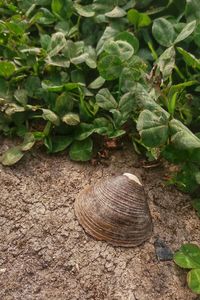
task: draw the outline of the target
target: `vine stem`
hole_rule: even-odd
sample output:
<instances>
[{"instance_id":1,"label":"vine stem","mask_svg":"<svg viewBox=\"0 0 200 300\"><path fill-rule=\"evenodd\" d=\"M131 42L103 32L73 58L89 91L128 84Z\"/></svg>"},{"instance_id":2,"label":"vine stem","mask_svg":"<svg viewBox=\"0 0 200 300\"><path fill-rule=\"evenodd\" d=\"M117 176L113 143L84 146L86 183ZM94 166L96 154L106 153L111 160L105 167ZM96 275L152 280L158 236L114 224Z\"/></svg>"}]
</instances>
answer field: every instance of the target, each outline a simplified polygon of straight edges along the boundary
<instances>
[{"instance_id":1,"label":"vine stem","mask_svg":"<svg viewBox=\"0 0 200 300\"><path fill-rule=\"evenodd\" d=\"M174 68L177 73L182 80L186 81L186 79L182 72L180 70L177 66L176 64L174 67Z\"/></svg>"}]
</instances>

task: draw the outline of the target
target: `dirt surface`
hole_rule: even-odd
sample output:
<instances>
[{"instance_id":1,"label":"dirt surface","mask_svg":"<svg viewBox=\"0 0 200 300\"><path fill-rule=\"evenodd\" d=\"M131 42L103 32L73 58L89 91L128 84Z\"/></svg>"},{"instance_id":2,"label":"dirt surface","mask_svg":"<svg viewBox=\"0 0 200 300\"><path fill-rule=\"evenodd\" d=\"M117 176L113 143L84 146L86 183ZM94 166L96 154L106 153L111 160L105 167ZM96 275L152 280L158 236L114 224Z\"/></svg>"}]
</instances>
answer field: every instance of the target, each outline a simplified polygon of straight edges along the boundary
<instances>
[{"instance_id":1,"label":"dirt surface","mask_svg":"<svg viewBox=\"0 0 200 300\"><path fill-rule=\"evenodd\" d=\"M188 290L186 283L186 273L175 266L172 261L160 262L156 256L154 242L158 237L175 252L184 242L192 242L200 244L200 222L191 206L189 197L181 193L174 188L164 186L162 181L165 171L162 167L151 169L143 169L139 160L131 150L127 149L123 151L114 151L108 161L108 166L101 164L93 167L90 163L80 164L70 161L65 155L57 156L49 156L37 151L34 156L28 154L22 162L12 168L0 167L0 300L84 300L88 299L99 300L168 300L193 300L198 298ZM125 172L132 172L139 176L144 183L154 224L154 232L152 238L144 244L136 248L128 248L113 247L103 242L95 240L87 235L78 223L74 214L74 202L77 195L85 186L108 176L121 174ZM6 150L7 146L5 142L0 145L0 151Z\"/></svg>"}]
</instances>

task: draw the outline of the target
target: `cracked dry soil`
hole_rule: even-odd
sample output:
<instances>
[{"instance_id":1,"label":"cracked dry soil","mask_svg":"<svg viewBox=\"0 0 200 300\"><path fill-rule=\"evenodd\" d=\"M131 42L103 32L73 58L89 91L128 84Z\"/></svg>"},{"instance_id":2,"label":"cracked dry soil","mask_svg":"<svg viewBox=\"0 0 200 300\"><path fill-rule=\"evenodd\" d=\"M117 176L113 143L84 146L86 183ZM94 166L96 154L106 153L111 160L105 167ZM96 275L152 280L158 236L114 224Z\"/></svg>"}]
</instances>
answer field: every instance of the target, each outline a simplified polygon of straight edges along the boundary
<instances>
[{"instance_id":1,"label":"cracked dry soil","mask_svg":"<svg viewBox=\"0 0 200 300\"><path fill-rule=\"evenodd\" d=\"M165 171L162 167L148 170L136 167L139 163L139 159L128 148L122 152L118 150L113 152L108 162L108 166L102 165L93 166L89 163L80 164L70 161L65 155L55 156L48 156L40 152L33 156L29 154L18 164L10 168L0 166L0 300L84 300L88 299L97 300L176 300L193 300L198 298L188 290L186 283L186 273L175 266L172 261L164 262L158 261L155 253L154 242L158 237L162 240L175 252L184 242L200 243L200 222L191 206L189 197L179 192L173 187L166 187L163 183L163 178ZM150 208L154 224L154 233L150 240L136 248L128 248L113 247L103 242L95 240L87 235L78 223L74 214L74 202L77 195L86 185L96 182L104 177L123 173L124 172L132 172L142 178L149 201ZM4 151L6 147L4 143L0 148Z\"/></svg>"}]
</instances>

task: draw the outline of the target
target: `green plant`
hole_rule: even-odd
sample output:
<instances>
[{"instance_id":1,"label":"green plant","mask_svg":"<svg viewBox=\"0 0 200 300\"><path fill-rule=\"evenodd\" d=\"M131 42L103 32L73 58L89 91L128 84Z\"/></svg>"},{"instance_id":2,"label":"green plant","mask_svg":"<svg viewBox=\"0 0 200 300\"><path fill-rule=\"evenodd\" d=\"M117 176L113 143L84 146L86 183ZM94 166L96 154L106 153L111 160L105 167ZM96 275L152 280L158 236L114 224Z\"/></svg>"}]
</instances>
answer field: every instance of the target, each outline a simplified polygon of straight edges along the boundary
<instances>
[{"instance_id":1,"label":"green plant","mask_svg":"<svg viewBox=\"0 0 200 300\"><path fill-rule=\"evenodd\" d=\"M199 105L200 81L199 71L200 67L199 51L200 43L200 18L197 7L198 0L185 1L169 0L158 1L112 0L107 1L97 0L80 1L64 0L54 0L10 1L0 1L0 12L1 16L0 29L0 132L8 137L17 136L22 139L22 143L2 155L0 159L2 164L11 165L17 162L37 143L44 145L49 154L67 150L71 159L83 161L89 160L94 152L94 134L106 139L120 138L128 134L138 152L145 152L150 159L164 158L179 165L179 172L171 177L169 181L185 191L192 192L198 190L200 173Z\"/></svg>"},{"instance_id":2,"label":"green plant","mask_svg":"<svg viewBox=\"0 0 200 300\"><path fill-rule=\"evenodd\" d=\"M200 294L200 249L197 245L191 244L186 244L181 246L180 250L175 253L174 258L175 263L182 268L190 269L190 270L187 275L187 282L190 289L195 293Z\"/></svg>"}]
</instances>

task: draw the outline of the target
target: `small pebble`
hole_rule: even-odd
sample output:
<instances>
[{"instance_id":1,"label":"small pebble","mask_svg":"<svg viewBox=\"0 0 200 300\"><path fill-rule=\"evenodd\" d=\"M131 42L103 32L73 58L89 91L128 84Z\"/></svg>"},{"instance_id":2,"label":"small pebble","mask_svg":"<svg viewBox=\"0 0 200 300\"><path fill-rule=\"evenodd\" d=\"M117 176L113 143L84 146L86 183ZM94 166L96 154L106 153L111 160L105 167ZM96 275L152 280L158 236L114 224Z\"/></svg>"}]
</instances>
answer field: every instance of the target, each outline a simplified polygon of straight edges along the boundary
<instances>
[{"instance_id":1,"label":"small pebble","mask_svg":"<svg viewBox=\"0 0 200 300\"><path fill-rule=\"evenodd\" d=\"M166 245L164 241L162 241L159 237L154 243L155 250L157 258L160 261L169 261L173 259L173 254L170 248Z\"/></svg>"},{"instance_id":2,"label":"small pebble","mask_svg":"<svg viewBox=\"0 0 200 300\"><path fill-rule=\"evenodd\" d=\"M0 273L5 273L6 272L6 268L2 268L1 270L0 268Z\"/></svg>"}]
</instances>

